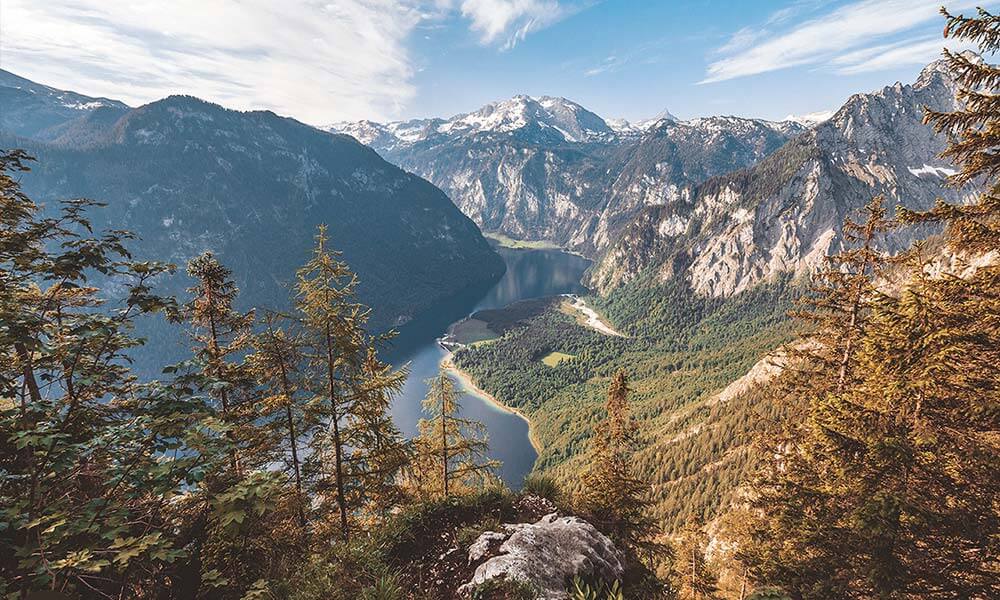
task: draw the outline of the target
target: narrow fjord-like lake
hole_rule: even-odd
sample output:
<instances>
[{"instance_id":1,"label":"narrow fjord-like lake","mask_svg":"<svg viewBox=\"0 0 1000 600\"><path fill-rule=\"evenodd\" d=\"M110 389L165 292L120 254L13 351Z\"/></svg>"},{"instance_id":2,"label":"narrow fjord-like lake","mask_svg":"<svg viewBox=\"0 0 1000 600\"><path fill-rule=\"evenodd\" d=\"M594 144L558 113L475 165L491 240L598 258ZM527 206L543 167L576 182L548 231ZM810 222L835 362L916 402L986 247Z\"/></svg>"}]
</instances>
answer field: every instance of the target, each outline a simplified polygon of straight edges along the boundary
<instances>
[{"instance_id":1,"label":"narrow fjord-like lake","mask_svg":"<svg viewBox=\"0 0 1000 600\"><path fill-rule=\"evenodd\" d=\"M497 248L507 265L507 272L491 289L468 293L453 299L399 328L399 334L383 352L383 357L396 367L409 363L410 377L393 405L393 417L405 436L410 437L417 435L417 421L423 417L421 403L427 391L425 380L436 375L440 364L448 353L437 343L451 324L478 310L502 307L521 300L568 293L581 294L587 291L579 282L590 262L582 257L555 250L519 250ZM484 398L467 390L462 402L462 416L482 421L487 426L491 458L502 461L500 476L509 487L519 488L524 476L531 471L537 455L529 440L527 422L516 414L499 408Z\"/></svg>"}]
</instances>

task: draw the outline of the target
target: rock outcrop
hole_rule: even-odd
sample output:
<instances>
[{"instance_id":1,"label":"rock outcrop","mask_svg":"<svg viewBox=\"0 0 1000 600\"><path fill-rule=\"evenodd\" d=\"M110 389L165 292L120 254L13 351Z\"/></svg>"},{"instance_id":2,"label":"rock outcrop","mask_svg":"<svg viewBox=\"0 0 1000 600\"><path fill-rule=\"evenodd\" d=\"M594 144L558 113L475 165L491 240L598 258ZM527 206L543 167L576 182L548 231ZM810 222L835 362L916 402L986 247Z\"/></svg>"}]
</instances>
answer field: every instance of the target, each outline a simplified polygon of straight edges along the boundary
<instances>
[{"instance_id":1,"label":"rock outcrop","mask_svg":"<svg viewBox=\"0 0 1000 600\"><path fill-rule=\"evenodd\" d=\"M566 582L576 576L595 577L609 581L620 579L624 570L619 553L612 542L589 523L577 517L559 517L554 512L533 523L523 523L503 526L504 532L484 532L469 548L469 564L480 562L471 580L459 590L468 595L476 586L493 579L521 580L536 588L539 598L547 600L567 599Z\"/></svg>"}]
</instances>

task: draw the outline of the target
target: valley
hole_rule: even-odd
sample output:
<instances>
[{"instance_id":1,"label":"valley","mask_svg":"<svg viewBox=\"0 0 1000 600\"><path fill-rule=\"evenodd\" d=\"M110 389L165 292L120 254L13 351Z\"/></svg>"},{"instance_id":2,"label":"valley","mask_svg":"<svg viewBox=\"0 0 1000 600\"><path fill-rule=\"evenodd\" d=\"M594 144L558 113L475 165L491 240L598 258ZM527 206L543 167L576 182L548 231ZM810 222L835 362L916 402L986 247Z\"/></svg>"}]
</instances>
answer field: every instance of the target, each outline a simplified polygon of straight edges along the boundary
<instances>
[{"instance_id":1,"label":"valley","mask_svg":"<svg viewBox=\"0 0 1000 600\"><path fill-rule=\"evenodd\" d=\"M1000 596L1000 70L1000 17L980 8L971 17L905 1L782 2L776 11L737 1L687 6L576 1L233 3L157 7L165 19L148 29L147 7L76 0L53 7L16 2L4 13L0 105L0 597L27 600L49 592L67 600L866 600L988 600Z\"/></svg>"}]
</instances>

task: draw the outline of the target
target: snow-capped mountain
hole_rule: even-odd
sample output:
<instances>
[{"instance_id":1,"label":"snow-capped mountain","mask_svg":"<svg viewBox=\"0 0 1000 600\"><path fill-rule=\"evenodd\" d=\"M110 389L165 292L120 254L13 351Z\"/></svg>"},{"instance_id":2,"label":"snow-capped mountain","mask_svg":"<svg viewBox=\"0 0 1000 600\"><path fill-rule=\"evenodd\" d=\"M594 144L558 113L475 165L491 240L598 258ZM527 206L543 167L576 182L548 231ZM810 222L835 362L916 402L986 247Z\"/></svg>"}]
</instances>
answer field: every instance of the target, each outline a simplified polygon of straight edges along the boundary
<instances>
[{"instance_id":1,"label":"snow-capped mountain","mask_svg":"<svg viewBox=\"0 0 1000 600\"><path fill-rule=\"evenodd\" d=\"M628 281L653 268L663 278L684 277L696 292L712 296L731 296L781 273L804 273L816 267L827 254L840 248L842 223L878 193L885 195L887 209L899 204L916 209L928 209L938 197L960 202L975 191L947 187L945 178L955 171L938 156L947 141L922 122L924 105L936 110L955 110L954 85L940 61L927 66L913 85L899 83L871 93L854 95L831 118L815 126L751 168L707 180L676 201L642 210L596 264L590 279L593 286L604 291ZM928 231L900 231L889 240L890 250L901 248Z\"/></svg>"},{"instance_id":2,"label":"snow-capped mountain","mask_svg":"<svg viewBox=\"0 0 1000 600\"><path fill-rule=\"evenodd\" d=\"M497 231L517 238L551 240L593 255L611 241L616 228L641 206L668 202L704 179L755 163L805 128L800 125L730 117L716 117L682 122L667 111L650 120L634 123L606 119L565 98L516 96L449 119L421 119L383 124L367 121L334 124L330 130L348 134L373 147L388 160L426 178L445 190L456 204L486 231Z\"/></svg>"},{"instance_id":3,"label":"snow-capped mountain","mask_svg":"<svg viewBox=\"0 0 1000 600\"><path fill-rule=\"evenodd\" d=\"M828 120L837 112L829 109L824 111L818 111L797 115L789 115L782 120L787 121L791 121L810 128L820 124Z\"/></svg>"},{"instance_id":4,"label":"snow-capped mountain","mask_svg":"<svg viewBox=\"0 0 1000 600\"><path fill-rule=\"evenodd\" d=\"M0 70L0 105L3 109L0 113L0 128L20 136L51 140L59 136L68 124L99 111L111 117L119 117L130 109L122 102L105 98L96 98L39 84L4 70Z\"/></svg>"}]
</instances>

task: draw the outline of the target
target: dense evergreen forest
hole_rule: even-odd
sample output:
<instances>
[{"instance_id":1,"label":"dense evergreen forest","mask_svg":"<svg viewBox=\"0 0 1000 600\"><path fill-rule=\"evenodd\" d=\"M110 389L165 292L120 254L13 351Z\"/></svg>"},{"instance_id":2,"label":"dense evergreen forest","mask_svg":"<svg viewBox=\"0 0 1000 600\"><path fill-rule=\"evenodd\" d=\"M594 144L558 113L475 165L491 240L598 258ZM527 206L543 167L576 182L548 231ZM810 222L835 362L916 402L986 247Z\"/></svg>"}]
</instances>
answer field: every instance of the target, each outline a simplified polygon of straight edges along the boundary
<instances>
[{"instance_id":1,"label":"dense evergreen forest","mask_svg":"<svg viewBox=\"0 0 1000 600\"><path fill-rule=\"evenodd\" d=\"M45 590L71 598L372 598L454 598L472 571L466 548L507 523L531 523L552 512L584 517L621 552L615 580L580 576L563 582L573 600L638 598L979 599L1000 598L1000 159L999 68L947 52L965 111L926 114L928 124L949 135L954 185L983 185L985 191L970 205L939 204L927 212L891 210L877 197L845 229L847 246L807 281L777 280L726 300L700 298L681 283L644 277L594 301L624 335L612 337L582 326L555 303L537 305L498 326L499 338L458 351L454 359L484 387L531 417L544 447L537 469L517 494L497 482L480 424L460 417L460 392L444 374L431 381L418 437L404 440L389 415L390 403L407 376L378 357L388 337L369 331L370 310L356 299L358 279L320 226L309 258L295 273L287 312L242 311L232 271L208 252L182 266L193 285L177 299L156 294L177 266L132 258L135 241L128 231L94 231L90 220L99 202L66 200L53 215L22 191L18 178L36 163L22 149L0 152L0 596L25 599ZM191 356L150 381L135 374L128 354L146 342L134 334L137 318L161 318L187 335ZM947 16L946 36L977 43L985 54L1000 49L1000 18L981 10L976 18ZM879 239L899 227L936 225L942 234L894 257L880 251ZM465 598L536 598L533 581L499 579L463 589ZM751 386L719 394L768 354L775 368Z\"/></svg>"}]
</instances>

